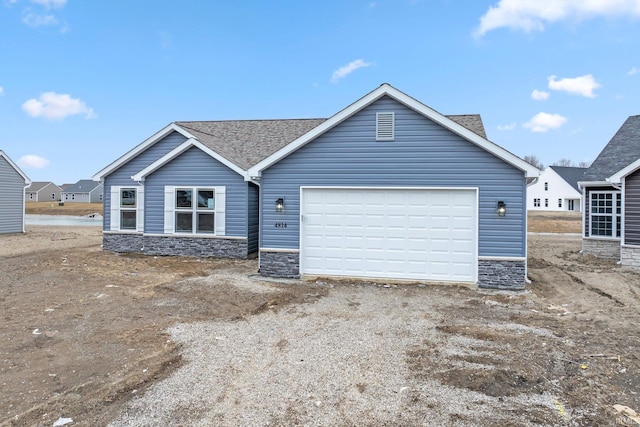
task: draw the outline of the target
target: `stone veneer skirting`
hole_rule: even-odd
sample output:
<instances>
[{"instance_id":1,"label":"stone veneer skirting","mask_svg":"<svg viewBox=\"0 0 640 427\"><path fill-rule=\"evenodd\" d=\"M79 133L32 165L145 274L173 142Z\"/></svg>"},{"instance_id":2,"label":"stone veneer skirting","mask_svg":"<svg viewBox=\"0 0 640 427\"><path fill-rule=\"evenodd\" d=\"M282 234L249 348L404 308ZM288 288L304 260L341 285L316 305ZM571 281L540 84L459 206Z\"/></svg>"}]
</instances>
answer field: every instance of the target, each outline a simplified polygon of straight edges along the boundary
<instances>
[{"instance_id":1,"label":"stone veneer skirting","mask_svg":"<svg viewBox=\"0 0 640 427\"><path fill-rule=\"evenodd\" d=\"M518 291L524 290L526 277L526 260L494 260L480 259L478 262L478 287L484 289L494 289Z\"/></svg>"},{"instance_id":2,"label":"stone veneer skirting","mask_svg":"<svg viewBox=\"0 0 640 427\"><path fill-rule=\"evenodd\" d=\"M620 257L621 265L626 266L637 268L640 268L640 247L634 246L627 246L625 245L620 248Z\"/></svg>"},{"instance_id":3,"label":"stone veneer skirting","mask_svg":"<svg viewBox=\"0 0 640 427\"><path fill-rule=\"evenodd\" d=\"M212 238L202 238L186 236L166 236L135 234L103 233L103 250L124 253L138 252L150 255L171 256L185 256L245 259L249 257L248 250L248 240L240 238L226 238L222 237Z\"/></svg>"},{"instance_id":4,"label":"stone veneer skirting","mask_svg":"<svg viewBox=\"0 0 640 427\"><path fill-rule=\"evenodd\" d=\"M619 260L621 255L620 241L616 239L593 239L583 238L582 243L582 252L586 255L592 255L599 258L615 260Z\"/></svg>"},{"instance_id":5,"label":"stone veneer skirting","mask_svg":"<svg viewBox=\"0 0 640 427\"><path fill-rule=\"evenodd\" d=\"M259 271L260 275L269 277L290 278L300 278L299 257L299 252L269 251L260 251L260 262Z\"/></svg>"},{"instance_id":6,"label":"stone veneer skirting","mask_svg":"<svg viewBox=\"0 0 640 427\"><path fill-rule=\"evenodd\" d=\"M479 260L478 265L478 287L485 289L495 289L519 291L525 289L526 271L526 260ZM300 278L299 261L299 252L269 251L260 251L260 275L269 277L296 278Z\"/></svg>"}]
</instances>

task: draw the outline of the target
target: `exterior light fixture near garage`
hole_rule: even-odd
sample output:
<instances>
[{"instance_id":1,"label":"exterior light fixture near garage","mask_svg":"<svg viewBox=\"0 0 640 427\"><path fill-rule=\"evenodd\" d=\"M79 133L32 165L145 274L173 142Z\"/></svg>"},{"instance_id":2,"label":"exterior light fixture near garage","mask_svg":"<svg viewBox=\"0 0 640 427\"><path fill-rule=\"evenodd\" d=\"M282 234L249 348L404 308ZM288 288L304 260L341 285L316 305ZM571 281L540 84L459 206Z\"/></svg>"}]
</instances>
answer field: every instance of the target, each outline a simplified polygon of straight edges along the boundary
<instances>
[{"instance_id":1,"label":"exterior light fixture near garage","mask_svg":"<svg viewBox=\"0 0 640 427\"><path fill-rule=\"evenodd\" d=\"M499 217L504 217L506 214L506 203L503 201L499 201L497 202L496 213L497 213Z\"/></svg>"},{"instance_id":2,"label":"exterior light fixture near garage","mask_svg":"<svg viewBox=\"0 0 640 427\"><path fill-rule=\"evenodd\" d=\"M282 198L278 198L275 202L275 211L278 212L283 212L284 210L284 199Z\"/></svg>"}]
</instances>

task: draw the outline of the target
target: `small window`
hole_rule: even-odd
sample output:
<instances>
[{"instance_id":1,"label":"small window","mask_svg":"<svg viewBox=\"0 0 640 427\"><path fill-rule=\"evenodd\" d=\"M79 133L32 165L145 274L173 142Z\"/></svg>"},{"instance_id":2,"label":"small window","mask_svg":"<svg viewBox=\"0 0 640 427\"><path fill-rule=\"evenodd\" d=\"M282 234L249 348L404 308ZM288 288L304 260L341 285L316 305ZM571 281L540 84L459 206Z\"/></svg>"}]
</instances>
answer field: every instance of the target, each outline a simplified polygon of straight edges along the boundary
<instances>
[{"instance_id":1,"label":"small window","mask_svg":"<svg viewBox=\"0 0 640 427\"><path fill-rule=\"evenodd\" d=\"M558 207L561 208L562 208L562 199L558 199Z\"/></svg>"},{"instance_id":2,"label":"small window","mask_svg":"<svg viewBox=\"0 0 640 427\"><path fill-rule=\"evenodd\" d=\"M545 202L545 207L548 207L549 206L549 202L548 199L545 199L544 204Z\"/></svg>"},{"instance_id":3,"label":"small window","mask_svg":"<svg viewBox=\"0 0 640 427\"><path fill-rule=\"evenodd\" d=\"M534 198L534 207L540 207L540 198Z\"/></svg>"},{"instance_id":4,"label":"small window","mask_svg":"<svg viewBox=\"0 0 640 427\"><path fill-rule=\"evenodd\" d=\"M33 198L33 193L29 193L29 197L31 201Z\"/></svg>"},{"instance_id":5,"label":"small window","mask_svg":"<svg viewBox=\"0 0 640 427\"><path fill-rule=\"evenodd\" d=\"M55 200L56 198L56 197L55 193L52 193L51 198L51 200Z\"/></svg>"},{"instance_id":6,"label":"small window","mask_svg":"<svg viewBox=\"0 0 640 427\"><path fill-rule=\"evenodd\" d=\"M376 114L376 141L394 141L394 112L381 112Z\"/></svg>"},{"instance_id":7,"label":"small window","mask_svg":"<svg viewBox=\"0 0 640 427\"><path fill-rule=\"evenodd\" d=\"M548 191L548 182L545 182L544 185L544 190L547 191Z\"/></svg>"},{"instance_id":8,"label":"small window","mask_svg":"<svg viewBox=\"0 0 640 427\"><path fill-rule=\"evenodd\" d=\"M122 188L120 191L120 230L136 230L137 207L136 188Z\"/></svg>"}]
</instances>

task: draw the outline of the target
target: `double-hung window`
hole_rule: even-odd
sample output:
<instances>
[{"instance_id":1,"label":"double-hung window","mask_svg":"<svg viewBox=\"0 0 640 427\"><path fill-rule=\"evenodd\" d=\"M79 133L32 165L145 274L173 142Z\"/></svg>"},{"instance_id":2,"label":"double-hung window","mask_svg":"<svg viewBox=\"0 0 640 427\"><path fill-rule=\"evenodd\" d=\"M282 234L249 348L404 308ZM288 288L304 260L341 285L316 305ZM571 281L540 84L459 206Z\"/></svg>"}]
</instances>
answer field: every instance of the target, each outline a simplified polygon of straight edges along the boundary
<instances>
[{"instance_id":1,"label":"double-hung window","mask_svg":"<svg viewBox=\"0 0 640 427\"><path fill-rule=\"evenodd\" d=\"M140 186L112 186L110 189L110 225L109 229L113 231L143 231L143 221L144 187Z\"/></svg>"},{"instance_id":2,"label":"double-hung window","mask_svg":"<svg viewBox=\"0 0 640 427\"><path fill-rule=\"evenodd\" d=\"M540 198L534 198L534 207L540 207Z\"/></svg>"},{"instance_id":3,"label":"double-hung window","mask_svg":"<svg viewBox=\"0 0 640 427\"><path fill-rule=\"evenodd\" d=\"M618 192L590 192L590 236L607 237L620 237L621 233L621 194Z\"/></svg>"},{"instance_id":4,"label":"double-hung window","mask_svg":"<svg viewBox=\"0 0 640 427\"><path fill-rule=\"evenodd\" d=\"M225 203L225 187L199 187L165 186L165 217L164 232L170 234L224 235L224 229L225 215L224 211Z\"/></svg>"}]
</instances>

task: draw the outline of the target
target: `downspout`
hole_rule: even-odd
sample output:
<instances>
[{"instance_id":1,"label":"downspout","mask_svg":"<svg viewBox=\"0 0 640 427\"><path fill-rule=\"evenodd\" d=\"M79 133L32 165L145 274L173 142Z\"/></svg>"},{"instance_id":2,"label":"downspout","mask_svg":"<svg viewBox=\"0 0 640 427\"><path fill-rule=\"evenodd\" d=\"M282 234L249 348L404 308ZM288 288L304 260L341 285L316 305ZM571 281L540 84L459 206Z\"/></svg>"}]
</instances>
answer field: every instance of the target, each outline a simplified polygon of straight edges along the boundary
<instances>
[{"instance_id":1,"label":"downspout","mask_svg":"<svg viewBox=\"0 0 640 427\"><path fill-rule=\"evenodd\" d=\"M532 282L528 278L528 212L525 215L525 237L526 235L525 244L525 284L530 285ZM526 183L526 187L529 187L535 184L539 181L539 176L531 179L530 181ZM525 193L525 212L527 212L527 203L526 190Z\"/></svg>"}]
</instances>

